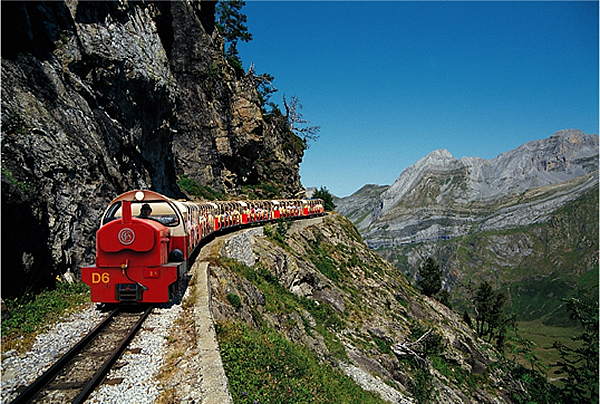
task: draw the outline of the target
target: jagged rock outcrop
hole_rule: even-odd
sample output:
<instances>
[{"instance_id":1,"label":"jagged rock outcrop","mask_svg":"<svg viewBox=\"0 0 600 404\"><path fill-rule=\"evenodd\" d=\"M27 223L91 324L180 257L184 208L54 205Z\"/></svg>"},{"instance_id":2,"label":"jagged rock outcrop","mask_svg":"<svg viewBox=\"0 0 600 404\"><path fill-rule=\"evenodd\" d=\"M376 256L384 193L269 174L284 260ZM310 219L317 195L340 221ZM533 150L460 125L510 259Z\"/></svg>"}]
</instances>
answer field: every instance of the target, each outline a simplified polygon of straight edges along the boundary
<instances>
[{"instance_id":1,"label":"jagged rock outcrop","mask_svg":"<svg viewBox=\"0 0 600 404\"><path fill-rule=\"evenodd\" d=\"M215 3L203 1L181 2L70 2L33 2L3 2L2 29L7 39L2 46L2 167L3 269L12 275L3 277L2 294L8 296L42 285L59 274L76 274L81 266L93 262L94 238L102 211L110 199L129 188L149 188L176 198L185 196L176 184L183 173L199 184L224 193L238 193L244 185L257 186L267 184L287 197L302 192L298 170L304 152L284 123L277 119L264 120L260 108L260 99L250 75L231 67L222 54L223 41L214 29Z\"/></svg>"}]
</instances>

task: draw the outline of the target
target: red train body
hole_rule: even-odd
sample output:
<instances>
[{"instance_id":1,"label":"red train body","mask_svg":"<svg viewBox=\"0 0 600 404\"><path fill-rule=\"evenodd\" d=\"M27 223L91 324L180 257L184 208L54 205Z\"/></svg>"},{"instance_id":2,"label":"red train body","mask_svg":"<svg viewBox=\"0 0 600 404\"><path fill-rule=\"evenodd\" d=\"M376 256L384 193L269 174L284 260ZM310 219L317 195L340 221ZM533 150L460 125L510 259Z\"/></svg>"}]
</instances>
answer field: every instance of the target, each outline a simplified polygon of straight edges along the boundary
<instances>
[{"instance_id":1,"label":"red train body","mask_svg":"<svg viewBox=\"0 0 600 404\"><path fill-rule=\"evenodd\" d=\"M204 238L216 232L231 228L285 218L309 217L323 213L323 202L319 199L291 200L210 202L199 203L175 201L153 191L129 191L114 199L106 210L96 237L96 265L82 268L82 281L91 286L91 301L103 303L167 303L182 289L189 264L190 257ZM144 212L144 208L149 208L150 213Z\"/></svg>"}]
</instances>

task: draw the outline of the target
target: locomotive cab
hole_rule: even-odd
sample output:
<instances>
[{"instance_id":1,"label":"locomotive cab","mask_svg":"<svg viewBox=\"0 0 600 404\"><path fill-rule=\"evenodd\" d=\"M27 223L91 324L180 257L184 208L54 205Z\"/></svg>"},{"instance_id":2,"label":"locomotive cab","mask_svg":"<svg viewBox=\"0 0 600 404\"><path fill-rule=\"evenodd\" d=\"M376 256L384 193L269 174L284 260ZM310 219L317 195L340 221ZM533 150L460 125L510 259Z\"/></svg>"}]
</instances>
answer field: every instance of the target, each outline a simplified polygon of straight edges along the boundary
<instances>
[{"instance_id":1,"label":"locomotive cab","mask_svg":"<svg viewBox=\"0 0 600 404\"><path fill-rule=\"evenodd\" d=\"M125 194L113 201L105 213L102 224L96 235L96 266L82 268L82 281L91 286L91 301L110 303L126 302L131 303L153 303L169 301L173 294L182 287L182 280L188 268L182 254L177 254L178 250L174 246L174 236L183 224L182 216L164 196L146 191L139 191L133 196ZM143 207L150 207L151 213L143 212ZM178 262L169 262L170 257ZM152 195L160 197L153 200Z\"/></svg>"}]
</instances>

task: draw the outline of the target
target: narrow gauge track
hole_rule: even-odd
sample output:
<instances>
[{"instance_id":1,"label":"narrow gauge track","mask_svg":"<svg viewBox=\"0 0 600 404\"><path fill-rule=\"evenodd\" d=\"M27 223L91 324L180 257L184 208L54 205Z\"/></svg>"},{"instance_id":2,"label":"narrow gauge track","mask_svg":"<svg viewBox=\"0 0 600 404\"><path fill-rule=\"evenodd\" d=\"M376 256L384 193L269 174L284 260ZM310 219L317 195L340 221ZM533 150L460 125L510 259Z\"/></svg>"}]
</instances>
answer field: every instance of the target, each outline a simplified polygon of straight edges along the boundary
<instances>
[{"instance_id":1,"label":"narrow gauge track","mask_svg":"<svg viewBox=\"0 0 600 404\"><path fill-rule=\"evenodd\" d=\"M11 404L30 403L82 403L102 381L111 368L132 340L145 320L152 311L153 307L149 306L140 316L140 311L125 311L121 308L115 309L95 328L45 372L23 391Z\"/></svg>"}]
</instances>

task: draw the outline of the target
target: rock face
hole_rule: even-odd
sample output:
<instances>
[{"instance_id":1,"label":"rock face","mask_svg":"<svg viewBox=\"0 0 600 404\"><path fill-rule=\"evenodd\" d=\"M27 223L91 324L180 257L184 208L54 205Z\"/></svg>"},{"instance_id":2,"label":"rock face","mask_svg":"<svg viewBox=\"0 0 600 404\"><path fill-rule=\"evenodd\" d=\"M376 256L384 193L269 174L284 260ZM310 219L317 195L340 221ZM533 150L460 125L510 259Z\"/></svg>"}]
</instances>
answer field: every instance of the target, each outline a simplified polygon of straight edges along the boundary
<instances>
[{"instance_id":1,"label":"rock face","mask_svg":"<svg viewBox=\"0 0 600 404\"><path fill-rule=\"evenodd\" d=\"M9 2L3 5L3 32L11 32L11 41L4 41L2 48L2 163L3 269L12 271L2 284L3 297L42 285L59 274L78 273L78 267L94 262L94 236L100 216L108 201L120 193L133 188L147 188L175 197L185 196L176 183L183 173L203 187L209 187L223 193L239 193L243 186L270 185L286 197L302 192L298 169L304 151L281 118L263 119L260 101L252 76L231 67L223 56L223 41L214 28L215 2Z\"/></svg>"},{"instance_id":2,"label":"rock face","mask_svg":"<svg viewBox=\"0 0 600 404\"><path fill-rule=\"evenodd\" d=\"M374 248L447 239L481 231L516 227L545 221L549 218L549 214L565 203L578 197L598 184L598 136L585 134L576 130L564 130L556 133L549 138L528 143L501 155L490 161L474 157L455 158L446 150L436 150L405 170L391 186L379 195L377 199L367 203L362 196L343 198L339 204L339 211L344 214L351 214L360 219L355 221L369 245ZM361 207L371 207L370 212Z\"/></svg>"}]
</instances>

